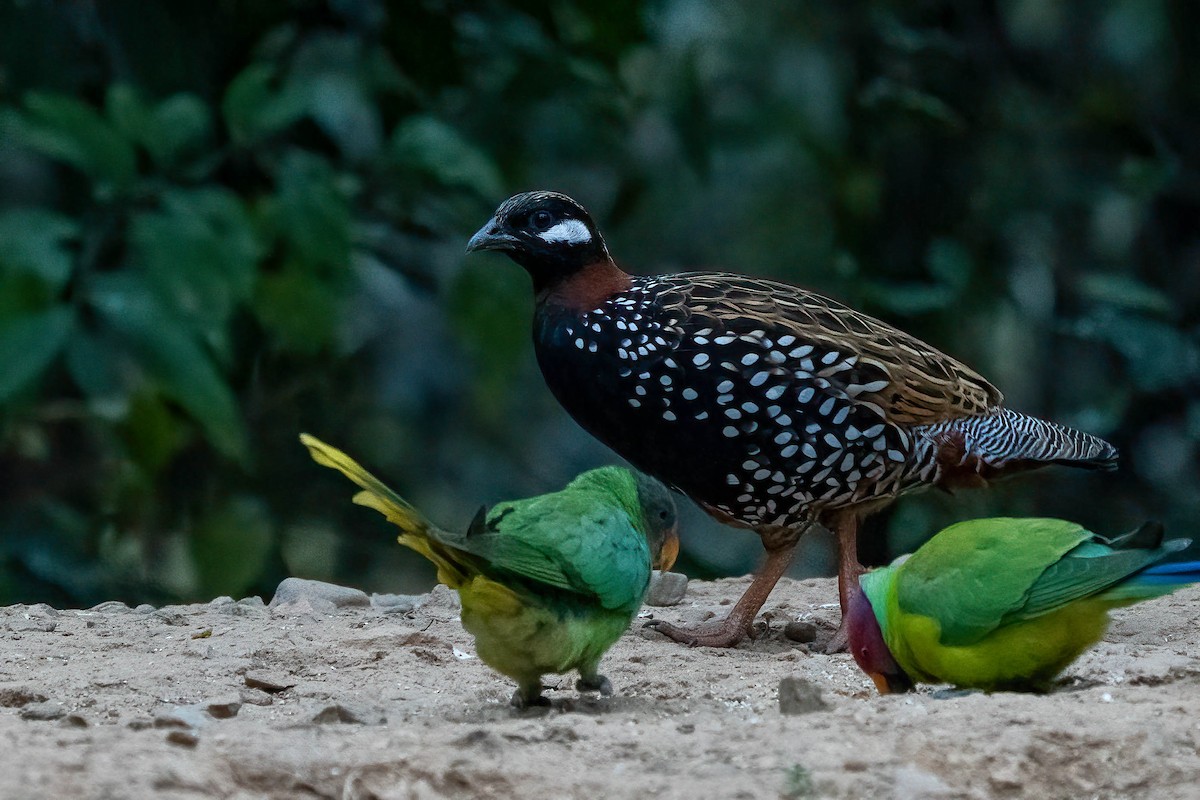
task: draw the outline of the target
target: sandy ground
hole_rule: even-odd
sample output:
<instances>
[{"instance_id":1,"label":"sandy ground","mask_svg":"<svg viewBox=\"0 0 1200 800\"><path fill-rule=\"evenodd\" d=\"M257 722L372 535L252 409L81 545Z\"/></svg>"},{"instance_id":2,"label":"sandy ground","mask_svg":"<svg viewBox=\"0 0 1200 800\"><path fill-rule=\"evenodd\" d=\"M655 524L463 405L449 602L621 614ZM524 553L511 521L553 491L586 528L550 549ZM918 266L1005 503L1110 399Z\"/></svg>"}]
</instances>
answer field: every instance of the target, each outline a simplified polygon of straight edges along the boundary
<instances>
[{"instance_id":1,"label":"sandy ground","mask_svg":"<svg viewBox=\"0 0 1200 800\"><path fill-rule=\"evenodd\" d=\"M1200 798L1200 587L1119 612L1106 640L1072 666L1063 687L1049 696L1008 694L952 696L930 688L914 695L879 697L847 656L819 653L836 617L831 580L783 581L768 602L757 639L731 651L684 648L638 625L617 644L604 663L616 697L579 696L568 677L549 679L554 708L518 713L507 706L512 687L479 662L457 618L456 597L443 589L389 611L378 605L336 610L304 602L273 609L252 600L133 610L113 602L87 611L56 611L44 605L0 608L0 798L618 798L894 797L899 798ZM745 579L692 584L681 606L646 610L671 621L698 621L739 595ZM823 709L783 715L779 701L780 680L802 678L819 689ZM791 619L817 623L818 639L810 645L789 640L781 631Z\"/></svg>"}]
</instances>

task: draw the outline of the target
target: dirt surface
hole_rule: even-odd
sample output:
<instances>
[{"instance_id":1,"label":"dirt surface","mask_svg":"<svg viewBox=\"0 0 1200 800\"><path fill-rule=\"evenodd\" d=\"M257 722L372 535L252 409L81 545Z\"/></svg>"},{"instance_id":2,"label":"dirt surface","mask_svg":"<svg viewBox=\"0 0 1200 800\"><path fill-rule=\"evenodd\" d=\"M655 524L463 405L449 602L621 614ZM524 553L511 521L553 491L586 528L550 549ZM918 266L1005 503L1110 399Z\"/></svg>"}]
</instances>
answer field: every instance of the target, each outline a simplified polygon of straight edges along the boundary
<instances>
[{"instance_id":1,"label":"dirt surface","mask_svg":"<svg viewBox=\"0 0 1200 800\"><path fill-rule=\"evenodd\" d=\"M831 580L783 581L766 605L767 626L753 642L729 651L684 648L636 625L611 651L604 666L618 693L610 698L578 695L572 677L548 679L554 708L518 713L506 705L513 687L481 664L457 618L456 596L444 589L386 609L378 604L334 609L328 601L299 601L269 609L256 599L154 609L108 604L86 611L56 611L44 605L0 608L0 798L589 798L893 797L898 798L1200 798L1200 587L1116 613L1107 639L1069 668L1065 685L1050 696L953 694L931 688L912 695L879 697L847 656L819 653L836 617ZM700 620L739 595L746 581L693 582L681 606L646 611L675 622ZM817 624L817 642L805 645L783 636L784 625L795 619ZM780 681L792 677L784 693L791 714L780 712Z\"/></svg>"}]
</instances>

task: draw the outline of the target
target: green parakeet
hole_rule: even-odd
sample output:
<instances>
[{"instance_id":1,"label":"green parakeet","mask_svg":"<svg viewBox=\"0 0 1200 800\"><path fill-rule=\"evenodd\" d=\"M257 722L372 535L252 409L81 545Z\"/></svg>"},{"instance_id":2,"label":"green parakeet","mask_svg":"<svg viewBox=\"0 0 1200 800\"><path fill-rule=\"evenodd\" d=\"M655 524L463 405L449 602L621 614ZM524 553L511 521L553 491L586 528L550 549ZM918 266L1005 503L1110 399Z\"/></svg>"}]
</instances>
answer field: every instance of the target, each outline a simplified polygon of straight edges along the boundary
<instances>
[{"instance_id":1,"label":"green parakeet","mask_svg":"<svg viewBox=\"0 0 1200 800\"><path fill-rule=\"evenodd\" d=\"M1191 543L1186 539L1163 540L1162 527L1154 522L1114 539L1105 539L1070 521L1038 518L992 518L962 522L944 529L911 555L863 575L848 614L850 653L883 693L908 690L914 682L943 683L987 690L1044 690L1069 663L1105 633L1110 609L1167 594L1183 585L1200 580L1200 561L1152 566Z\"/></svg>"},{"instance_id":2,"label":"green parakeet","mask_svg":"<svg viewBox=\"0 0 1200 800\"><path fill-rule=\"evenodd\" d=\"M612 693L611 683L597 671L602 656L628 627L641 604L654 565L668 570L678 551L675 504L667 488L657 480L622 467L604 467L581 474L560 491L522 500L503 502L479 514L464 534L441 530L344 453L304 433L300 438L318 463L338 470L362 488L353 502L376 509L401 529L399 542L426 557L437 567L438 580L460 593L463 627L475 637L477 653L483 662L519 684L511 702L518 707L549 702L541 695L543 674L579 671L578 689Z\"/></svg>"}]
</instances>

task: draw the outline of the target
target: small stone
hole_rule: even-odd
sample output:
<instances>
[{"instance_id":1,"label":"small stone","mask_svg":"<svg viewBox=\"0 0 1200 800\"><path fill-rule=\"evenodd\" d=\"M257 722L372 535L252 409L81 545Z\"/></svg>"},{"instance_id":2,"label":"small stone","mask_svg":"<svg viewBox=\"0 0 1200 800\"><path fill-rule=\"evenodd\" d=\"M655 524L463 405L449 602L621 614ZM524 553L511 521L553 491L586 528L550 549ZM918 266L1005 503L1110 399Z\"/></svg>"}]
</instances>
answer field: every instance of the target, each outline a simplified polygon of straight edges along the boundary
<instances>
[{"instance_id":1,"label":"small stone","mask_svg":"<svg viewBox=\"0 0 1200 800\"><path fill-rule=\"evenodd\" d=\"M262 598L262 597L255 595L238 600L236 604L244 608L261 610L267 608Z\"/></svg>"},{"instance_id":2,"label":"small stone","mask_svg":"<svg viewBox=\"0 0 1200 800\"><path fill-rule=\"evenodd\" d=\"M220 596L209 601L208 605L215 609L220 607L234 604L235 602L233 598L229 596Z\"/></svg>"},{"instance_id":3,"label":"small stone","mask_svg":"<svg viewBox=\"0 0 1200 800\"><path fill-rule=\"evenodd\" d=\"M339 703L324 707L312 717L312 722L319 724L337 723L371 725L380 725L386 723L386 717L383 712L377 709Z\"/></svg>"},{"instance_id":4,"label":"small stone","mask_svg":"<svg viewBox=\"0 0 1200 800\"><path fill-rule=\"evenodd\" d=\"M806 679L791 677L786 677L780 680L779 691L779 697L780 713L787 715L794 715L818 712L828 709L828 704L822 699L819 687Z\"/></svg>"},{"instance_id":5,"label":"small stone","mask_svg":"<svg viewBox=\"0 0 1200 800\"><path fill-rule=\"evenodd\" d=\"M251 688L247 688L240 689L239 698L242 703L258 706L269 706L275 701L272 695L259 689Z\"/></svg>"},{"instance_id":6,"label":"small stone","mask_svg":"<svg viewBox=\"0 0 1200 800\"><path fill-rule=\"evenodd\" d=\"M271 693L276 693L284 691L295 686L296 682L277 674L260 671L248 671L244 677L244 683L248 687Z\"/></svg>"},{"instance_id":7,"label":"small stone","mask_svg":"<svg viewBox=\"0 0 1200 800\"><path fill-rule=\"evenodd\" d=\"M32 703L40 703L48 700L45 695L31 688L24 686L7 686L0 688L0 707L19 708Z\"/></svg>"},{"instance_id":8,"label":"small stone","mask_svg":"<svg viewBox=\"0 0 1200 800\"><path fill-rule=\"evenodd\" d=\"M133 730L144 730L153 727L154 723L153 719L146 717L138 717L129 721L126 726Z\"/></svg>"},{"instance_id":9,"label":"small stone","mask_svg":"<svg viewBox=\"0 0 1200 800\"><path fill-rule=\"evenodd\" d=\"M47 721L59 719L66 715L66 711L60 703L52 701L25 704L20 713L20 718L35 721Z\"/></svg>"},{"instance_id":10,"label":"small stone","mask_svg":"<svg viewBox=\"0 0 1200 800\"><path fill-rule=\"evenodd\" d=\"M284 580L280 583L269 605L273 608L280 605L301 600L316 600L330 602L337 608L369 606L371 601L365 593L358 589L311 580L291 577Z\"/></svg>"},{"instance_id":11,"label":"small stone","mask_svg":"<svg viewBox=\"0 0 1200 800\"><path fill-rule=\"evenodd\" d=\"M38 603L28 607L25 613L30 616L60 617L60 611L45 603Z\"/></svg>"},{"instance_id":12,"label":"small stone","mask_svg":"<svg viewBox=\"0 0 1200 800\"><path fill-rule=\"evenodd\" d=\"M115 600L111 600L97 604L89 610L100 613L113 613L126 612L130 611L130 607L124 602Z\"/></svg>"},{"instance_id":13,"label":"small stone","mask_svg":"<svg viewBox=\"0 0 1200 800\"><path fill-rule=\"evenodd\" d=\"M173 744L186 747L194 747L199 743L199 738L194 732L187 730L172 730L166 736L166 741Z\"/></svg>"},{"instance_id":14,"label":"small stone","mask_svg":"<svg viewBox=\"0 0 1200 800\"><path fill-rule=\"evenodd\" d=\"M71 713L62 718L61 724L65 727L84 728L88 727L89 724L86 718L79 714Z\"/></svg>"},{"instance_id":15,"label":"small stone","mask_svg":"<svg viewBox=\"0 0 1200 800\"><path fill-rule=\"evenodd\" d=\"M688 583L688 577L682 573L666 572L655 570L652 574L644 601L646 605L662 607L676 605L681 602L685 595Z\"/></svg>"},{"instance_id":16,"label":"small stone","mask_svg":"<svg viewBox=\"0 0 1200 800\"><path fill-rule=\"evenodd\" d=\"M382 594L375 593L370 596L371 605L385 613L405 613L415 610L421 606L427 597L423 595Z\"/></svg>"},{"instance_id":17,"label":"small stone","mask_svg":"<svg viewBox=\"0 0 1200 800\"><path fill-rule=\"evenodd\" d=\"M803 643L810 643L816 640L817 632L817 628L813 623L802 621L790 621L784 628L783 633L786 638L792 641Z\"/></svg>"},{"instance_id":18,"label":"small stone","mask_svg":"<svg viewBox=\"0 0 1200 800\"><path fill-rule=\"evenodd\" d=\"M154 606L144 603L137 606L133 609L135 613L147 614L152 613L156 610Z\"/></svg>"},{"instance_id":19,"label":"small stone","mask_svg":"<svg viewBox=\"0 0 1200 800\"><path fill-rule=\"evenodd\" d=\"M57 627L57 623L49 618L33 618L21 620L9 624L8 628L13 632L44 632L46 633L55 631Z\"/></svg>"},{"instance_id":20,"label":"small stone","mask_svg":"<svg viewBox=\"0 0 1200 800\"><path fill-rule=\"evenodd\" d=\"M330 601L322 598L312 597L305 597L281 603L272 607L272 611L277 614L293 616L307 615L322 616L335 614L338 609L336 605Z\"/></svg>"},{"instance_id":21,"label":"small stone","mask_svg":"<svg viewBox=\"0 0 1200 800\"><path fill-rule=\"evenodd\" d=\"M237 716L242 704L239 700L221 700L223 701L212 702L205 706L205 709L209 715L217 719L227 719Z\"/></svg>"}]
</instances>

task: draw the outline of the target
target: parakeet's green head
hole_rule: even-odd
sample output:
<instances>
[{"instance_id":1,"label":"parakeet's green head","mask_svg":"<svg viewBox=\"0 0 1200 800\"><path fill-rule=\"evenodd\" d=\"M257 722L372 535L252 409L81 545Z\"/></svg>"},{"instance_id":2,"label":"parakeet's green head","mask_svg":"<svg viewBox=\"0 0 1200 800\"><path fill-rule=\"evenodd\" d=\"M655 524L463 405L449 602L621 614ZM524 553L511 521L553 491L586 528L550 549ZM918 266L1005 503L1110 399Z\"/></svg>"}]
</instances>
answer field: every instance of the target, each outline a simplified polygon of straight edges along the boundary
<instances>
[{"instance_id":1,"label":"parakeet's green head","mask_svg":"<svg viewBox=\"0 0 1200 800\"><path fill-rule=\"evenodd\" d=\"M588 471L576 477L567 488L591 487L611 493L624 506L647 537L655 569L670 570L678 554L677 512L675 503L670 491L659 481L647 475L625 467L609 466Z\"/></svg>"},{"instance_id":2,"label":"parakeet's green head","mask_svg":"<svg viewBox=\"0 0 1200 800\"><path fill-rule=\"evenodd\" d=\"M849 606L845 613L849 647L851 654L860 667L873 681L881 694L904 692L911 690L914 685L912 680L898 664L884 639L879 620L865 591L860 586L851 596ZM874 573L862 576L865 582L872 577Z\"/></svg>"},{"instance_id":3,"label":"parakeet's green head","mask_svg":"<svg viewBox=\"0 0 1200 800\"><path fill-rule=\"evenodd\" d=\"M678 555L679 545L677 526L677 509L671 493L666 486L656 479L639 472L634 472L638 496L652 553L654 557L654 568L666 571L672 567Z\"/></svg>"}]
</instances>

